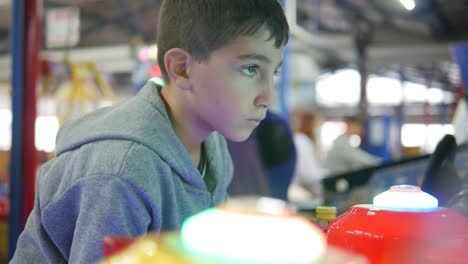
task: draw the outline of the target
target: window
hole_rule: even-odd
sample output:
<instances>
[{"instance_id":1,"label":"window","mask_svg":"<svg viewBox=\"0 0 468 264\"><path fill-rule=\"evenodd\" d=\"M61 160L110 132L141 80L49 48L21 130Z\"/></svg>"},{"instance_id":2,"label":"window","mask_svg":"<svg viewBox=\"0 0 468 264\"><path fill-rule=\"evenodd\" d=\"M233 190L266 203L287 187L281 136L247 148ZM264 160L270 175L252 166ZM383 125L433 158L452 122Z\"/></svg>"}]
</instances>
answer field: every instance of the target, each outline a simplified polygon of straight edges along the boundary
<instances>
[{"instance_id":1,"label":"window","mask_svg":"<svg viewBox=\"0 0 468 264\"><path fill-rule=\"evenodd\" d=\"M320 105L331 106L354 106L358 105L360 98L360 77L359 73L355 70L349 69L344 70L340 70L333 74L325 74L318 78L316 86L317 92L317 101Z\"/></svg>"},{"instance_id":2,"label":"window","mask_svg":"<svg viewBox=\"0 0 468 264\"><path fill-rule=\"evenodd\" d=\"M404 147L420 147L423 152L427 153L431 153L434 151L437 144L442 138L446 134L453 134L454 130L453 126L449 124L432 124L428 125L422 124L406 124L402 126L401 137L401 142Z\"/></svg>"},{"instance_id":3,"label":"window","mask_svg":"<svg viewBox=\"0 0 468 264\"><path fill-rule=\"evenodd\" d=\"M370 104L393 105L397 105L401 104L402 100L402 89L399 80L389 78L385 77L378 77L374 76L369 78L367 86L367 98Z\"/></svg>"},{"instance_id":4,"label":"window","mask_svg":"<svg viewBox=\"0 0 468 264\"><path fill-rule=\"evenodd\" d=\"M405 82L403 83L404 97L404 101L410 103L422 103L426 101L428 90L427 92L427 87L424 85L414 83L410 82Z\"/></svg>"}]
</instances>

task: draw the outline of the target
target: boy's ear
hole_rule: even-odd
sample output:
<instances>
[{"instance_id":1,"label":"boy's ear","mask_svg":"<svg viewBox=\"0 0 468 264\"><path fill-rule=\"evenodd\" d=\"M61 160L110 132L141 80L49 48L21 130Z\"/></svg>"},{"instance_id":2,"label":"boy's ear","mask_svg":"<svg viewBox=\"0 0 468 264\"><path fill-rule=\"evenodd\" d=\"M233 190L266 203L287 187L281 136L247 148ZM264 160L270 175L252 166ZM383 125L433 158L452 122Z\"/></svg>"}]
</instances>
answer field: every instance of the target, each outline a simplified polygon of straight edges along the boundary
<instances>
[{"instance_id":1,"label":"boy's ear","mask_svg":"<svg viewBox=\"0 0 468 264\"><path fill-rule=\"evenodd\" d=\"M190 90L191 86L189 80L188 72L188 68L192 60L192 57L190 53L182 49L178 48L174 48L167 51L164 56L164 64L168 75L172 83L173 83L178 87L184 90Z\"/></svg>"}]
</instances>

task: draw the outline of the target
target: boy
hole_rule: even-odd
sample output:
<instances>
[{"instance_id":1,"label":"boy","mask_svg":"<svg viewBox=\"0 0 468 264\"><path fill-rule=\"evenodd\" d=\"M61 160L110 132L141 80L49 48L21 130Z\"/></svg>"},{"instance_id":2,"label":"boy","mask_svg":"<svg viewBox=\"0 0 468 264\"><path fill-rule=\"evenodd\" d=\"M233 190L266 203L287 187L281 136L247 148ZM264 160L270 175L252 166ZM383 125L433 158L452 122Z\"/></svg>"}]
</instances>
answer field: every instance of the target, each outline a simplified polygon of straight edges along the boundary
<instances>
[{"instance_id":1,"label":"boy","mask_svg":"<svg viewBox=\"0 0 468 264\"><path fill-rule=\"evenodd\" d=\"M163 88L149 83L132 99L112 107L99 110L79 120L65 124L57 136L57 157L43 166L40 171L34 208L20 237L12 263L93 263L102 257L102 243L105 236L116 235L137 237L149 232L158 232L177 229L188 216L223 202L232 173L232 165L224 140L217 132L234 141L244 141L265 116L273 86L273 76L281 62L282 50L288 39L288 26L278 0L167 0L162 3L157 41L159 49L158 60L166 82Z\"/></svg>"}]
</instances>

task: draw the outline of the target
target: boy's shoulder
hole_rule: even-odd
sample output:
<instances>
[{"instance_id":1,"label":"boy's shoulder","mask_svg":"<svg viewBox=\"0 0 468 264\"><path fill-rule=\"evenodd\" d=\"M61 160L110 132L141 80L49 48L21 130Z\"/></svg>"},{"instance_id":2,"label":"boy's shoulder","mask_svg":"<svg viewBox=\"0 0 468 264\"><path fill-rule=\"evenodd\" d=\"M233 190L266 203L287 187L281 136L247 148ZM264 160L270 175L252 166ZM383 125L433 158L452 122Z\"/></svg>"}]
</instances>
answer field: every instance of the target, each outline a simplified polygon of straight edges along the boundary
<instances>
[{"instance_id":1,"label":"boy's shoulder","mask_svg":"<svg viewBox=\"0 0 468 264\"><path fill-rule=\"evenodd\" d=\"M151 149L157 149L161 147L156 139L164 137L166 141L171 139L169 135L174 133L171 125L163 102L159 95L157 88L153 84L148 84L135 96L111 107L106 107L93 112L79 119L67 122L59 130L56 141L56 152L58 156L65 152L79 148L85 145L97 143L101 141L115 140L136 142L146 146Z\"/></svg>"}]
</instances>

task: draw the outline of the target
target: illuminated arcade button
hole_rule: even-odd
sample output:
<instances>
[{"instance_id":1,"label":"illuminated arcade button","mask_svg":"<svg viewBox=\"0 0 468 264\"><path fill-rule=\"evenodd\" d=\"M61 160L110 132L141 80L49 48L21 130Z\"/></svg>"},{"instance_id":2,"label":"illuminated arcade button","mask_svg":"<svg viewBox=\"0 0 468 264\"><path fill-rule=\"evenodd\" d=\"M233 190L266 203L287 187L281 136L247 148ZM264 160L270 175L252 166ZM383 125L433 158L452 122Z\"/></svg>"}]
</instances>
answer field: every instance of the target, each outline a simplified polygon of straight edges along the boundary
<instances>
[{"instance_id":1,"label":"illuminated arcade button","mask_svg":"<svg viewBox=\"0 0 468 264\"><path fill-rule=\"evenodd\" d=\"M367 257L371 264L416 263L467 263L468 255L468 220L454 209L439 207L437 199L422 191L418 186L404 185L396 185L375 197L372 204L357 205L352 207L329 224L327 230L327 238L329 245L341 248Z\"/></svg>"},{"instance_id":2,"label":"illuminated arcade button","mask_svg":"<svg viewBox=\"0 0 468 264\"><path fill-rule=\"evenodd\" d=\"M209 209L193 216L185 221L180 232L171 232L160 234L149 234L137 239L125 248L115 252L109 251L100 264L233 264L334 264L338 263L357 264L363 264L368 263L364 257L332 247L327 247L324 233L316 226L293 212L287 203L276 199L260 197L240 197L231 200L215 209Z\"/></svg>"},{"instance_id":3,"label":"illuminated arcade button","mask_svg":"<svg viewBox=\"0 0 468 264\"><path fill-rule=\"evenodd\" d=\"M422 211L433 210L438 208L438 200L434 197L427 193L422 191L420 187L409 185L397 185L392 187L388 190L378 195L373 199L373 203L374 207L383 208L383 209L399 211Z\"/></svg>"},{"instance_id":4,"label":"illuminated arcade button","mask_svg":"<svg viewBox=\"0 0 468 264\"><path fill-rule=\"evenodd\" d=\"M190 252L219 258L221 263L228 262L237 263L241 262L256 263L312 263L318 259L326 252L326 240L322 230L290 212L286 204L278 200L266 198L246 198L241 201L237 200L231 201L221 208L211 209L190 218L184 223L181 232L181 238L183 246Z\"/></svg>"}]
</instances>

